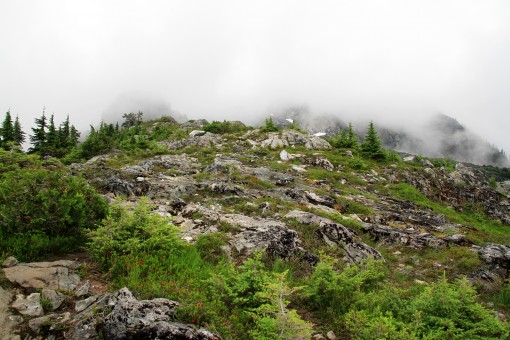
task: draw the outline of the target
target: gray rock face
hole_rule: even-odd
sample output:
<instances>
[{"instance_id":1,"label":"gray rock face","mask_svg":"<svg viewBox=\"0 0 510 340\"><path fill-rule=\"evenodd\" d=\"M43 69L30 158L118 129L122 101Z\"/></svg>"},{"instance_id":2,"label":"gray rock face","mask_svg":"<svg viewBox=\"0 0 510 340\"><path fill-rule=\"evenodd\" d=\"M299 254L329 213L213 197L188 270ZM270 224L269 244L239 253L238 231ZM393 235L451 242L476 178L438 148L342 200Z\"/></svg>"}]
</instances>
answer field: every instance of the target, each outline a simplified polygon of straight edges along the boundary
<instances>
[{"instance_id":1,"label":"gray rock face","mask_svg":"<svg viewBox=\"0 0 510 340\"><path fill-rule=\"evenodd\" d=\"M39 293L33 293L26 297L22 294L16 295L16 300L13 304L12 307L20 313L24 315L31 316L40 316L44 314L43 308L40 302L41 294Z\"/></svg>"},{"instance_id":2,"label":"gray rock face","mask_svg":"<svg viewBox=\"0 0 510 340\"><path fill-rule=\"evenodd\" d=\"M296 231L288 228L284 223L267 219L255 219L247 216L235 214L227 214L220 217L220 222L225 222L240 228L240 232L232 236L230 244L236 249L238 253L249 256L254 252L266 248L269 254L283 258L288 258L294 255L305 253L300 240Z\"/></svg>"},{"instance_id":3,"label":"gray rock face","mask_svg":"<svg viewBox=\"0 0 510 340\"><path fill-rule=\"evenodd\" d=\"M328 171L332 172L334 170L334 166L333 165L327 158L323 157L316 157L314 158L308 158L304 160L306 164L318 167L323 168Z\"/></svg>"},{"instance_id":4,"label":"gray rock face","mask_svg":"<svg viewBox=\"0 0 510 340\"><path fill-rule=\"evenodd\" d=\"M41 297L46 299L50 301L52 307L50 311L54 311L59 308L64 301L65 299L65 295L60 292L56 291L52 289L44 288L41 292Z\"/></svg>"},{"instance_id":5,"label":"gray rock face","mask_svg":"<svg viewBox=\"0 0 510 340\"><path fill-rule=\"evenodd\" d=\"M175 177L159 174L159 175L146 180L148 181L150 187L147 193L147 196L152 199L173 199L178 198L185 195L189 195L195 192L198 188L197 184L192 177L186 176L179 176Z\"/></svg>"},{"instance_id":6,"label":"gray rock face","mask_svg":"<svg viewBox=\"0 0 510 340\"><path fill-rule=\"evenodd\" d=\"M437 249L442 248L450 244L465 245L468 243L464 235L458 234L445 237L437 237L427 232L422 232L413 228L409 228L404 230L390 227L385 225L366 223L364 223L363 227L366 232L370 234L375 241L386 245L399 244L411 247L416 249L420 249L425 247L429 247Z\"/></svg>"},{"instance_id":7,"label":"gray rock face","mask_svg":"<svg viewBox=\"0 0 510 340\"><path fill-rule=\"evenodd\" d=\"M328 207L332 207L336 204L336 200L330 197L326 196L321 196L316 194L312 192L305 191L305 195L309 202L313 204L319 205L323 205Z\"/></svg>"},{"instance_id":8,"label":"gray rock face","mask_svg":"<svg viewBox=\"0 0 510 340\"><path fill-rule=\"evenodd\" d=\"M504 181L497 184L497 191L504 195L508 197L510 197L510 180L506 180L508 181Z\"/></svg>"},{"instance_id":9,"label":"gray rock face","mask_svg":"<svg viewBox=\"0 0 510 340\"><path fill-rule=\"evenodd\" d=\"M203 119L199 119L197 120L190 120L181 124L180 127L185 130L188 129L201 129L206 125L210 123L207 120Z\"/></svg>"},{"instance_id":10,"label":"gray rock face","mask_svg":"<svg viewBox=\"0 0 510 340\"><path fill-rule=\"evenodd\" d=\"M487 263L496 268L501 268L505 270L510 270L510 247L505 245L494 244L490 243L492 244L488 244L479 250L480 257Z\"/></svg>"},{"instance_id":11,"label":"gray rock face","mask_svg":"<svg viewBox=\"0 0 510 340\"><path fill-rule=\"evenodd\" d=\"M4 262L2 263L2 267L7 268L16 266L19 262L17 259L11 256L7 258L6 258Z\"/></svg>"},{"instance_id":12,"label":"gray rock face","mask_svg":"<svg viewBox=\"0 0 510 340\"><path fill-rule=\"evenodd\" d=\"M206 134L206 131L200 130L194 130L189 133L189 136L193 138L193 137L197 137L202 136Z\"/></svg>"},{"instance_id":13,"label":"gray rock face","mask_svg":"<svg viewBox=\"0 0 510 340\"><path fill-rule=\"evenodd\" d=\"M325 218L306 212L294 210L285 215L285 218L295 219L299 222L308 225L312 224L317 225L318 228L315 232L318 238L323 240L327 244L331 246L338 246L345 250L345 260L351 263L359 262L366 258L381 259L383 258L379 252L371 247L361 242L359 236L354 232L342 225Z\"/></svg>"},{"instance_id":14,"label":"gray rock face","mask_svg":"<svg viewBox=\"0 0 510 340\"><path fill-rule=\"evenodd\" d=\"M391 170L387 171L387 177L392 178L397 182L402 180L414 186L430 199L442 202L451 206L458 211L463 211L466 206L472 205L481 206L491 219L499 220L510 226L510 205L508 197L489 187L485 179L477 173L476 169L458 162L455 171L449 174L439 169L430 169L426 172L393 171Z\"/></svg>"},{"instance_id":15,"label":"gray rock face","mask_svg":"<svg viewBox=\"0 0 510 340\"><path fill-rule=\"evenodd\" d=\"M208 148L213 147L220 148L223 141L222 137L220 135L216 135L206 131L203 135L197 135L191 136L182 140L172 141L165 141L157 143L166 147L170 150L176 150L185 147L190 146L194 146L202 148Z\"/></svg>"},{"instance_id":16,"label":"gray rock face","mask_svg":"<svg viewBox=\"0 0 510 340\"><path fill-rule=\"evenodd\" d=\"M206 172L217 173L224 173L229 174L236 170L241 169L239 168L243 166L241 162L237 160L224 157L220 155L218 155L214 160L212 165L206 168L205 170Z\"/></svg>"},{"instance_id":17,"label":"gray rock face","mask_svg":"<svg viewBox=\"0 0 510 340\"><path fill-rule=\"evenodd\" d=\"M300 145L305 147L310 150L326 150L331 149L331 145L325 140L319 137L313 135L305 134L295 131L291 130L287 130L280 133L269 133L265 136L268 137L260 142L260 146L264 148L276 149L283 148L289 146Z\"/></svg>"},{"instance_id":18,"label":"gray rock face","mask_svg":"<svg viewBox=\"0 0 510 340\"><path fill-rule=\"evenodd\" d=\"M74 295L77 297L81 297L87 295L89 291L90 287L90 281L86 279L85 283L84 283L76 288L75 291Z\"/></svg>"},{"instance_id":19,"label":"gray rock face","mask_svg":"<svg viewBox=\"0 0 510 340\"><path fill-rule=\"evenodd\" d=\"M79 263L74 261L70 261L60 260L62 261L48 262L26 263L21 263L14 267L3 269L6 277L10 282L18 284L25 288L31 288L38 289L47 288L57 290L72 290L77 286L80 281L79 276L72 271L78 269Z\"/></svg>"},{"instance_id":20,"label":"gray rock face","mask_svg":"<svg viewBox=\"0 0 510 340\"><path fill-rule=\"evenodd\" d=\"M136 300L132 294L127 288L122 288L115 296L116 303L111 313L104 318L102 326L105 337L109 339L205 339L216 340L220 338L209 331L202 329L197 329L190 325L173 322L172 319L175 314L175 307L179 305L177 302L161 298L150 300Z\"/></svg>"},{"instance_id":21,"label":"gray rock face","mask_svg":"<svg viewBox=\"0 0 510 340\"><path fill-rule=\"evenodd\" d=\"M86 299L78 301L75 304L75 311L78 312L78 313L83 311L93 304L98 298L97 296L91 296Z\"/></svg>"}]
</instances>

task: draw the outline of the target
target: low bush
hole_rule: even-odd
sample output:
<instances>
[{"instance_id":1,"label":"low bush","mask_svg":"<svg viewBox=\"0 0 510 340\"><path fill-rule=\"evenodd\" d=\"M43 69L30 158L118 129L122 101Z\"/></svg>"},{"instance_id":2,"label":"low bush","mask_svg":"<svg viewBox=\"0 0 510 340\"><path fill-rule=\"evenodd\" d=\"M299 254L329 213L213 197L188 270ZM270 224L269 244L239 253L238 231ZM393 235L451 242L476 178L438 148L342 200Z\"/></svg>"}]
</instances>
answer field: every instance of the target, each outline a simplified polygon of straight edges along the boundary
<instances>
[{"instance_id":1,"label":"low bush","mask_svg":"<svg viewBox=\"0 0 510 340\"><path fill-rule=\"evenodd\" d=\"M85 180L71 175L56 161L46 163L44 168L41 164L6 172L0 180L0 233L3 252L16 256L23 260L34 260L40 256L71 251L75 250L84 243L83 229L92 228L105 217L108 209L106 202Z\"/></svg>"}]
</instances>

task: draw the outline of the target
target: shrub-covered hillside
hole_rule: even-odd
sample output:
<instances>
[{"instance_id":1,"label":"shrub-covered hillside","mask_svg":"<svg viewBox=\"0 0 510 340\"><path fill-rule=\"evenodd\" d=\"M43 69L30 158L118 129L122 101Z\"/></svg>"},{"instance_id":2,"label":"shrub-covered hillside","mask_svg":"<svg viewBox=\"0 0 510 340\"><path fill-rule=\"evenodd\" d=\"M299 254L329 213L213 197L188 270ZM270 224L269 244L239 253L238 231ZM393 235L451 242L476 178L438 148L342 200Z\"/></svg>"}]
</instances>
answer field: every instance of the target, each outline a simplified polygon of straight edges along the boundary
<instances>
[{"instance_id":1,"label":"shrub-covered hillside","mask_svg":"<svg viewBox=\"0 0 510 340\"><path fill-rule=\"evenodd\" d=\"M507 169L485 169L449 160L397 154L383 149L376 127L370 122L364 139L358 139L351 126L329 140L302 132L296 124L281 130L268 118L264 126L253 128L238 122L197 120L179 124L170 117L144 122L142 113L125 114L123 124L100 124L79 144L49 147L49 126L37 131L43 144L26 154L11 141L0 154L0 254L3 260L11 255L22 261L35 261L86 251L112 291L126 287L139 299L164 298L179 302L171 320L203 328L224 339L308 339L312 338L393 339L435 338L465 339L508 338L510 326L505 317L510 311L510 287L507 280L510 267L510 209L508 192L504 191ZM109 335L109 309L102 310L97 297L96 317L88 319L97 338ZM74 310L71 317L82 321L45 328L44 334L65 337L82 332L84 322ZM141 326L133 330L133 337L157 338ZM63 137L66 121L56 131ZM35 337L33 328L22 331Z\"/></svg>"}]
</instances>

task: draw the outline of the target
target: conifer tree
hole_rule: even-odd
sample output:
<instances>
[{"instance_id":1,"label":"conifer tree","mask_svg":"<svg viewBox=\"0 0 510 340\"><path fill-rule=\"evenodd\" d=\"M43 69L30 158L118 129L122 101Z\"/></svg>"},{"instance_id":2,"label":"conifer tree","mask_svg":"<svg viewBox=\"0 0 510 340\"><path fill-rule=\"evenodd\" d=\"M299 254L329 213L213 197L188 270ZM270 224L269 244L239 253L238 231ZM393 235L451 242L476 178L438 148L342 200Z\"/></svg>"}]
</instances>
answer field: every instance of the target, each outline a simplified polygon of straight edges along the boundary
<instances>
[{"instance_id":1,"label":"conifer tree","mask_svg":"<svg viewBox=\"0 0 510 340\"><path fill-rule=\"evenodd\" d=\"M368 128L366 136L364 141L361 146L361 150L363 155L367 157L372 159L381 161L386 159L386 151L382 148L381 141L374 126L373 122L370 122Z\"/></svg>"},{"instance_id":2,"label":"conifer tree","mask_svg":"<svg viewBox=\"0 0 510 340\"><path fill-rule=\"evenodd\" d=\"M30 136L30 141L32 145L29 151L32 153L38 153L42 152L44 147L46 143L46 129L47 125L46 118L44 110L43 109L43 113L40 118L36 118L35 121L36 127L32 128L33 135Z\"/></svg>"},{"instance_id":3,"label":"conifer tree","mask_svg":"<svg viewBox=\"0 0 510 340\"><path fill-rule=\"evenodd\" d=\"M76 129L74 125L71 125L70 129L69 140L69 147L75 147L78 145L78 141L80 136L80 132Z\"/></svg>"},{"instance_id":4,"label":"conifer tree","mask_svg":"<svg viewBox=\"0 0 510 340\"><path fill-rule=\"evenodd\" d=\"M60 125L58 134L59 138L60 147L65 149L69 148L73 146L72 144L73 144L70 139L70 132L71 132L70 128L70 124L69 115L67 115L66 120Z\"/></svg>"},{"instance_id":5,"label":"conifer tree","mask_svg":"<svg viewBox=\"0 0 510 340\"><path fill-rule=\"evenodd\" d=\"M48 153L49 154L53 156L54 156L55 151L59 148L60 145L57 132L54 121L54 115L52 114L49 120L48 129L47 133L46 134L46 139L45 148Z\"/></svg>"},{"instance_id":6,"label":"conifer tree","mask_svg":"<svg viewBox=\"0 0 510 340\"><path fill-rule=\"evenodd\" d=\"M26 134L25 133L22 129L21 125L19 121L19 117L17 115L14 124L14 143L18 145L22 145L25 141L26 137L25 139Z\"/></svg>"},{"instance_id":7,"label":"conifer tree","mask_svg":"<svg viewBox=\"0 0 510 340\"><path fill-rule=\"evenodd\" d=\"M7 111L5 117L5 118L2 124L1 133L2 137L1 142L1 146L6 150L10 149L9 148L9 143L15 142L14 141L14 131L12 119L10 113L10 111Z\"/></svg>"},{"instance_id":8,"label":"conifer tree","mask_svg":"<svg viewBox=\"0 0 510 340\"><path fill-rule=\"evenodd\" d=\"M348 148L357 149L358 147L358 139L355 133L354 134L352 123L349 123L348 133L347 140Z\"/></svg>"}]
</instances>

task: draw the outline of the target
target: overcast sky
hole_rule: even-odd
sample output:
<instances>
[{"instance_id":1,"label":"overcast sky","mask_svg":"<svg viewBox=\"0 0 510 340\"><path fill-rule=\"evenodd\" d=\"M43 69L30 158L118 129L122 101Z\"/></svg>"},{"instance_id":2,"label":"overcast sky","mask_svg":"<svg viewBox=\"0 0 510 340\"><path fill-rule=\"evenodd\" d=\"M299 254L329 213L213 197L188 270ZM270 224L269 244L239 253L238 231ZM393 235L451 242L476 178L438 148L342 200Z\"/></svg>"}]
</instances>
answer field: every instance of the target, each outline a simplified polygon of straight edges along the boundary
<instances>
[{"instance_id":1,"label":"overcast sky","mask_svg":"<svg viewBox=\"0 0 510 340\"><path fill-rule=\"evenodd\" d=\"M119 103L146 100L159 107L170 107L192 118L225 119L251 119L286 105L307 104L312 111L334 113L344 117L360 115L378 120L386 119L412 125L424 116L439 112L452 116L490 142L510 152L510 1L470 0L334 1L191 1L70 1L35 1L1 0L0 5L0 110L19 114L26 131L45 106L61 122L68 113L73 123L84 129L91 123L98 123L104 113L126 110Z\"/></svg>"}]
</instances>

